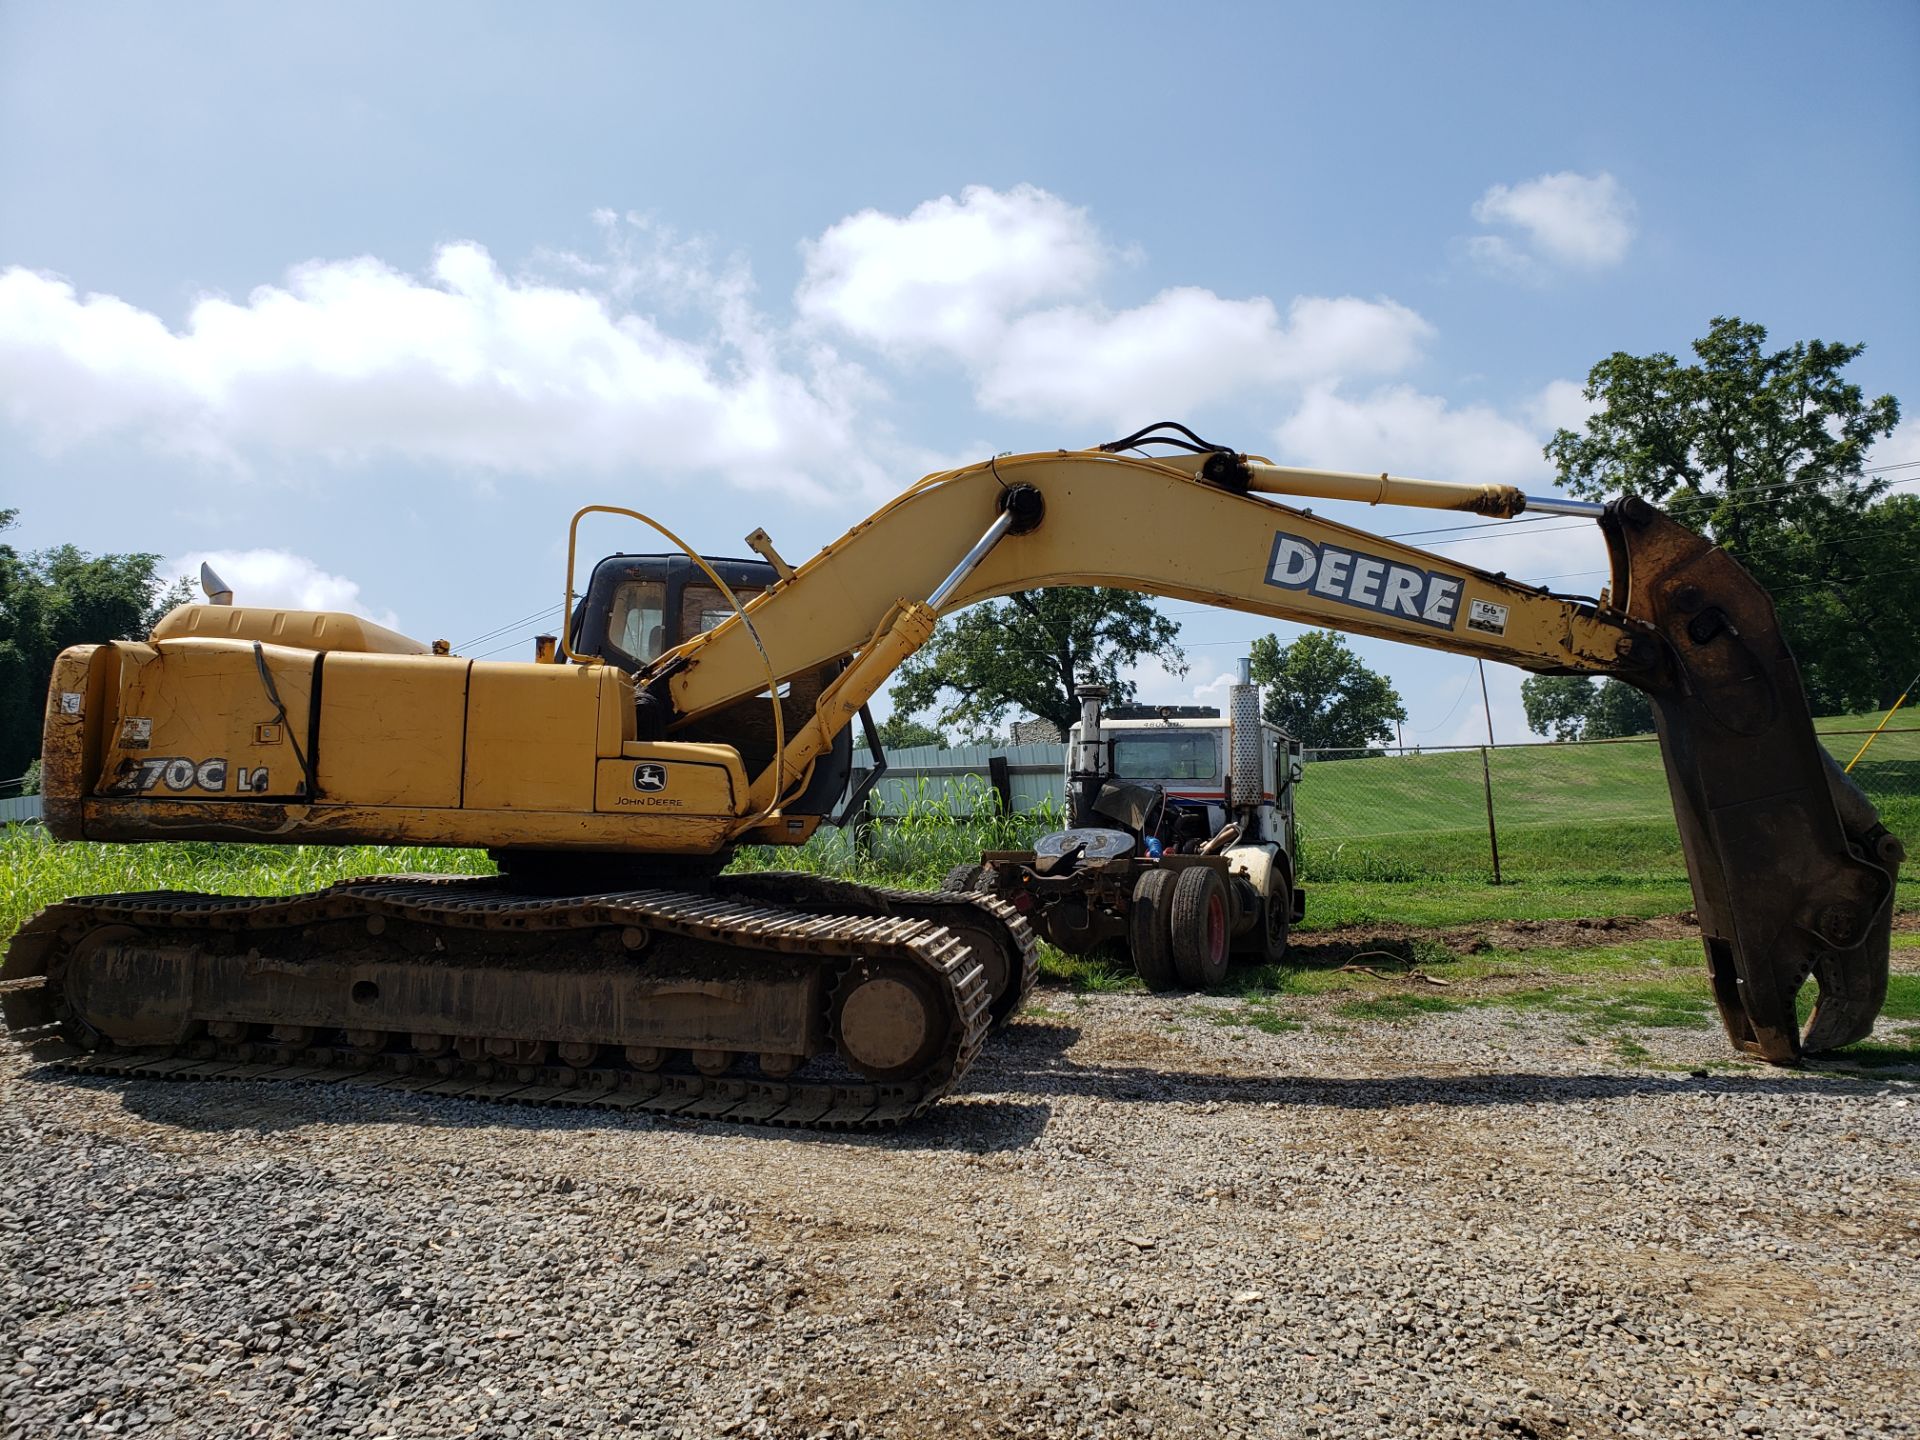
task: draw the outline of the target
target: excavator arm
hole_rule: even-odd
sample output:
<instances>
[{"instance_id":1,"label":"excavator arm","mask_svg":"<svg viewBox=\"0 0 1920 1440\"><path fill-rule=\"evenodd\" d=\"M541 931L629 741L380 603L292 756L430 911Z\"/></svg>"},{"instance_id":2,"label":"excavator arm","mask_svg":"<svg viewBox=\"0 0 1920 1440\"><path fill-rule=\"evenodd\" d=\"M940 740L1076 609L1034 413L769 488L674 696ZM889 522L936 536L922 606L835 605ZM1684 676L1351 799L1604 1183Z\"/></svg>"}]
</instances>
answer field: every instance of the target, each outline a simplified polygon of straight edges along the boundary
<instances>
[{"instance_id":1,"label":"excavator arm","mask_svg":"<svg viewBox=\"0 0 1920 1440\"><path fill-rule=\"evenodd\" d=\"M768 689L769 670L782 679L842 659L848 668L753 786L755 815L742 823L742 836L767 838L807 767L945 613L1010 592L1064 584L1118 587L1506 662L1537 672L1612 676L1650 695L1718 1007L1735 1046L1780 1064L1866 1036L1885 997L1894 885L1903 848L1817 743L1802 688L1767 594L1728 555L1635 497L1602 506L1528 497L1516 489L1289 469L1213 448L1167 458L1094 451L1007 456L926 478L822 551L727 622L663 657L640 681L655 724L675 739L703 739L701 720ZM1597 602L1565 598L1337 523L1271 497L1282 495L1423 506L1501 517L1542 510L1593 515L1609 546L1613 580ZM1794 1001L1811 973L1819 1000L1803 1036Z\"/></svg>"}]
</instances>

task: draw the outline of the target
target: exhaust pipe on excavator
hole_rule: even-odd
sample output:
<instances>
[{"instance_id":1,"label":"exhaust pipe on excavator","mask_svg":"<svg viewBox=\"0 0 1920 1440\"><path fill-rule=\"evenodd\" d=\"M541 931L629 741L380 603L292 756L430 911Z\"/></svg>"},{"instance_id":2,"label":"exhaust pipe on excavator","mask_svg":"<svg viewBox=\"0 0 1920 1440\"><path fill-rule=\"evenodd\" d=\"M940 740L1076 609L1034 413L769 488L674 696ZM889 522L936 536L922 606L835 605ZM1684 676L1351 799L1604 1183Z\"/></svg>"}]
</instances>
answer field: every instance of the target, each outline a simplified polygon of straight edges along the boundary
<instances>
[{"instance_id":1,"label":"exhaust pipe on excavator","mask_svg":"<svg viewBox=\"0 0 1920 1440\"><path fill-rule=\"evenodd\" d=\"M1782 1065L1865 1038L1886 996L1895 883L1904 848L1817 741L1794 662L1767 594L1729 555L1634 496L1609 504L1600 522L1614 559L1614 603L1640 630L1618 675L1651 698L1717 1004L1729 1037L1738 1049ZM1803 1034L1795 999L1810 974L1818 997Z\"/></svg>"}]
</instances>

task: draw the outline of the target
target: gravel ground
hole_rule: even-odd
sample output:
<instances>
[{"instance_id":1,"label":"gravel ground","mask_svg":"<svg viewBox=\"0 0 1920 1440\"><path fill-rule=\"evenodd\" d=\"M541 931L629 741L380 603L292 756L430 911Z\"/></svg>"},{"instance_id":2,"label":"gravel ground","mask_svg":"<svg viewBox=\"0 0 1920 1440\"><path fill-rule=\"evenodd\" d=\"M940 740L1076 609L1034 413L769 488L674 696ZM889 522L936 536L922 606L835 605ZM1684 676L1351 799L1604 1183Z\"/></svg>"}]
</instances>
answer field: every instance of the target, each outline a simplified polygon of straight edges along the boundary
<instances>
[{"instance_id":1,"label":"gravel ground","mask_svg":"<svg viewBox=\"0 0 1920 1440\"><path fill-rule=\"evenodd\" d=\"M433 1100L325 1087L78 1081L0 1061L0 1235L7 1323L0 1332L0 1418L8 1435L353 1436L832 1436L1915 1435L1920 1408L1920 1084L1722 1066L1725 1042L1708 1030L1648 1032L1653 1058L1634 1066L1572 1041L1564 1019L1491 1010L1276 1034L1208 1022L1231 1003L1041 992L1040 1009L991 1046L965 1092L905 1135L850 1138Z\"/></svg>"}]
</instances>

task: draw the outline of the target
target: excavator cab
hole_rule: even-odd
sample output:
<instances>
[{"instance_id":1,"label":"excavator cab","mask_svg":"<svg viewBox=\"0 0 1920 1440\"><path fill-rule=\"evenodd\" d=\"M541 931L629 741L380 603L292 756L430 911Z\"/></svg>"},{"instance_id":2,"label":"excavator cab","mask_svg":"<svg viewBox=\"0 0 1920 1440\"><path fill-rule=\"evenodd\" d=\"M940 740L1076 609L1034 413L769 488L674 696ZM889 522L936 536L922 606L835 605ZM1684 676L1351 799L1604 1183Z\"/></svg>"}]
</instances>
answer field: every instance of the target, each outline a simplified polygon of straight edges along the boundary
<instances>
[{"instance_id":1,"label":"excavator cab","mask_svg":"<svg viewBox=\"0 0 1920 1440\"><path fill-rule=\"evenodd\" d=\"M598 562L570 621L569 645L575 655L596 655L610 664L637 675L674 648L730 619L736 611L727 596L687 554L677 552L665 554L615 554ZM733 743L751 774L771 761L775 740L765 693L724 710L703 725L700 739ZM852 776L852 734L847 726L815 764L810 782L793 804L809 813L831 813ZM777 582L774 566L759 559L701 557L743 606ZM789 734L811 716L817 695L844 668L837 662L782 685L781 701ZM844 808L835 821L848 818Z\"/></svg>"},{"instance_id":2,"label":"excavator cab","mask_svg":"<svg viewBox=\"0 0 1920 1440\"><path fill-rule=\"evenodd\" d=\"M729 619L734 612L728 598L686 554L616 554L599 561L572 618L569 643L576 655L594 655L635 674L667 651ZM775 582L774 567L762 560L704 557L743 605Z\"/></svg>"}]
</instances>

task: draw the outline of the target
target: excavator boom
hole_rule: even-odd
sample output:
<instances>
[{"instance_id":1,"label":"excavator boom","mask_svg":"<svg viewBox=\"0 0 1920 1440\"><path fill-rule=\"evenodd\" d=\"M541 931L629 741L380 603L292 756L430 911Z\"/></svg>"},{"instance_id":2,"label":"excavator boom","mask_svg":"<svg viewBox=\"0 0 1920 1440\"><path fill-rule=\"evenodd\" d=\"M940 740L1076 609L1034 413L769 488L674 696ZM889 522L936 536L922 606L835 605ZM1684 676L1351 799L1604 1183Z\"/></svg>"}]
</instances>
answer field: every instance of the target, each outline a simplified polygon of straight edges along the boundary
<instances>
[{"instance_id":1,"label":"excavator boom","mask_svg":"<svg viewBox=\"0 0 1920 1440\"><path fill-rule=\"evenodd\" d=\"M567 664L468 661L343 616L193 604L166 616L149 640L77 647L59 657L50 691L43 773L49 827L61 838L488 845L503 864L498 881L369 882L283 902L131 895L62 902L22 928L1 971L9 1025L45 1051L138 1073L396 1071L442 1087L638 1096L632 1103L778 1123L887 1124L917 1114L960 1078L989 1026L1007 1021L1033 982L1033 935L1009 908L981 896L920 897L798 876L719 876L735 845L803 843L836 803L849 724L944 614L995 596L1056 585L1119 587L1502 661L1538 672L1614 676L1651 696L1717 1004L1735 1046L1781 1064L1867 1035L1884 998L1899 843L1823 753L1769 598L1732 558L1635 498L1600 507L1485 486L1293 469L1197 442L1172 457L1125 453L1162 437L1143 433L1099 450L1007 456L925 478L796 569L755 534L765 565L687 557L712 586L638 567L594 591L607 645L592 646L578 617ZM1314 515L1285 500L1322 497L1513 516L1531 509L1593 516L1607 540L1613 580L1597 601L1563 597ZM787 1078L823 1054L855 1073L822 1084ZM1810 974L1820 998L1803 1035L1795 999ZM666 615L662 595L685 596L690 618ZM731 1078L755 1054L759 1080Z\"/></svg>"},{"instance_id":2,"label":"excavator boom","mask_svg":"<svg viewBox=\"0 0 1920 1440\"><path fill-rule=\"evenodd\" d=\"M862 648L856 617L882 613L891 597L935 594L937 575L986 517L1028 513L970 567L938 584L941 613L1009 592L1059 584L1116 586L1506 662L1539 672L1614 676L1651 696L1716 999L1730 1038L1742 1049L1780 1063L1864 1037L1884 1000L1895 875L1904 851L1818 744L1797 673L1768 596L1730 556L1636 497L1602 505L1529 497L1510 487L1289 469L1228 451L1148 459L1102 451L1006 457L924 481L836 542L731 622L700 638L658 667L656 686L671 699L671 729L697 728L700 715L763 686L748 655L761 647L795 665ZM1510 517L1528 510L1593 515L1608 543L1613 578L1600 602L1564 598L1267 499L1289 493ZM1803 1040L1795 1017L1795 998L1810 973L1820 998Z\"/></svg>"}]
</instances>

